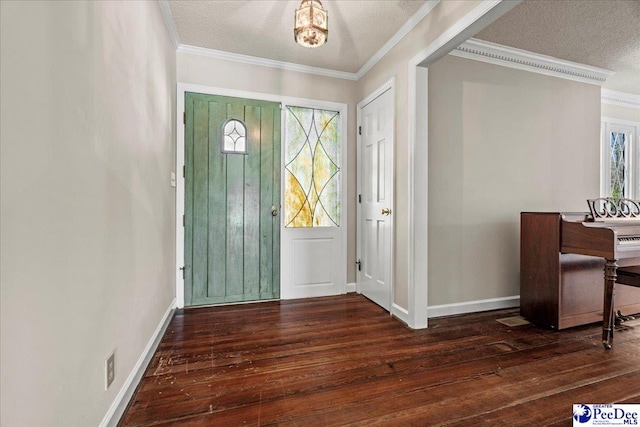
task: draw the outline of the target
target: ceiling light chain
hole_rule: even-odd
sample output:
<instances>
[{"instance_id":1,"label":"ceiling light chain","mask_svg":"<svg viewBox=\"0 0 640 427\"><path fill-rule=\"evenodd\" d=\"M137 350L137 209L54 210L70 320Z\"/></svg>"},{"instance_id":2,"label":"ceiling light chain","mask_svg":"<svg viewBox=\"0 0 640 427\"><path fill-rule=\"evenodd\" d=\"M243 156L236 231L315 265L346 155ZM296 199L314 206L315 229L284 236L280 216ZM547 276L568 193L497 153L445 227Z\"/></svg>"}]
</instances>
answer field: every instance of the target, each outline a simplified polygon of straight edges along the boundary
<instances>
[{"instance_id":1,"label":"ceiling light chain","mask_svg":"<svg viewBox=\"0 0 640 427\"><path fill-rule=\"evenodd\" d=\"M320 46L327 42L328 38L328 15L327 11L323 9L321 0L302 0L300 6L295 12L294 35L295 41L304 47L313 48Z\"/></svg>"}]
</instances>

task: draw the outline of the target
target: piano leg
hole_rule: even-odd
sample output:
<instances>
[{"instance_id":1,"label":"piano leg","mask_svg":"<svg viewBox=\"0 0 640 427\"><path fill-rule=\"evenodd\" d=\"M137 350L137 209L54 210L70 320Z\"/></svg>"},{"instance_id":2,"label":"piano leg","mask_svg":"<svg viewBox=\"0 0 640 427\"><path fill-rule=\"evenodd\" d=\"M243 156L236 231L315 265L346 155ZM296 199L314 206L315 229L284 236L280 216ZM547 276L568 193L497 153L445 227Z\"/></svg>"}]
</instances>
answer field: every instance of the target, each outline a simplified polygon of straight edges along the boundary
<instances>
[{"instance_id":1,"label":"piano leg","mask_svg":"<svg viewBox=\"0 0 640 427\"><path fill-rule=\"evenodd\" d=\"M605 265L604 284L603 320L603 326L602 341L605 349L610 349L612 348L615 319L614 314L614 307L615 285L617 274L617 259L606 259Z\"/></svg>"}]
</instances>

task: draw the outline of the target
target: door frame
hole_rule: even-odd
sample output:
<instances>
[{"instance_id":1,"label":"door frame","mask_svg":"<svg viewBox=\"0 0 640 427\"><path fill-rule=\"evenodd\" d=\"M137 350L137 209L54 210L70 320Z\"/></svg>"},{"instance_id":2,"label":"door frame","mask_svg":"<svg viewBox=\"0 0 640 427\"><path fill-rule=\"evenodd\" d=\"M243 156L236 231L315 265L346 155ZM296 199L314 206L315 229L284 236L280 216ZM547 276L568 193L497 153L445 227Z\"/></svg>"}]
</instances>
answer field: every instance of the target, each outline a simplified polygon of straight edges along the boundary
<instances>
[{"instance_id":1,"label":"door frame","mask_svg":"<svg viewBox=\"0 0 640 427\"><path fill-rule=\"evenodd\" d=\"M348 170L347 147L348 106L344 103L332 102L231 89L177 82L176 109L176 151L175 160L176 189L175 210L176 215L175 228L175 240L176 304L177 308L184 308L184 286L183 271L179 268L184 266L184 228L182 224L182 218L184 214L185 192L185 179L182 172L184 164L185 132L185 125L183 121L183 113L185 109L185 93L190 92L275 102L280 102L282 108L286 105L292 105L311 108L326 109L340 112L341 122L341 154L343 178L341 182L341 262L338 273L341 280L342 293L346 293L347 275L347 226L348 212L347 199ZM281 114L281 129L285 129L285 114ZM284 132L281 132L281 154L284 149ZM283 226L283 215L279 215L281 233ZM281 194L284 195L284 180L281 180ZM282 272L283 260L280 256L280 267ZM281 164L281 174L283 169Z\"/></svg>"},{"instance_id":2,"label":"door frame","mask_svg":"<svg viewBox=\"0 0 640 427\"><path fill-rule=\"evenodd\" d=\"M391 176L391 191L389 197L389 204L393 213L395 210L394 198L395 178L395 169L394 165L395 153L395 106L396 102L395 93L395 77L392 77L357 104L356 115L356 128L359 129L362 123L362 111L364 107L386 92L390 90L391 100L390 112L391 118L391 142L392 146L390 162ZM390 266L391 264L389 286L389 301L390 313L395 316L402 319L406 319L406 311L394 302L395 254L394 248L395 244L395 215L392 214L390 218L389 240ZM362 178L360 173L362 157L361 159L362 137L358 131L356 137L357 144L356 151L356 181L357 195L362 194ZM361 204L356 201L356 208L357 216L356 223L357 227L356 234L356 260L362 259L362 247L361 243L362 231L362 219ZM360 279L361 271L356 270L356 291L361 294L361 281Z\"/></svg>"}]
</instances>

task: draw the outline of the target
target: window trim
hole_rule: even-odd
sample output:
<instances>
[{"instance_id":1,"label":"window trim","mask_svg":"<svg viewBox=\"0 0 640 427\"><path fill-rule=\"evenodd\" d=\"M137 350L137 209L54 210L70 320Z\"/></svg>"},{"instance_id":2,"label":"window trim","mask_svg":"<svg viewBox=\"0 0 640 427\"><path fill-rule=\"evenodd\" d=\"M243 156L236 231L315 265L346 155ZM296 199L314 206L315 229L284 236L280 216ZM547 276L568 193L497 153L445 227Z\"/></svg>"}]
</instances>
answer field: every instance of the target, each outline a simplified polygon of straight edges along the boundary
<instances>
[{"instance_id":1,"label":"window trim","mask_svg":"<svg viewBox=\"0 0 640 427\"><path fill-rule=\"evenodd\" d=\"M601 153L600 176L600 197L611 197L610 178L610 142L609 140L611 132L621 132L628 135L628 155L626 161L626 170L628 171L626 187L628 188L628 193L625 197L637 200L640 198L640 122L631 121L606 117L601 117L601 132L600 139Z\"/></svg>"}]
</instances>

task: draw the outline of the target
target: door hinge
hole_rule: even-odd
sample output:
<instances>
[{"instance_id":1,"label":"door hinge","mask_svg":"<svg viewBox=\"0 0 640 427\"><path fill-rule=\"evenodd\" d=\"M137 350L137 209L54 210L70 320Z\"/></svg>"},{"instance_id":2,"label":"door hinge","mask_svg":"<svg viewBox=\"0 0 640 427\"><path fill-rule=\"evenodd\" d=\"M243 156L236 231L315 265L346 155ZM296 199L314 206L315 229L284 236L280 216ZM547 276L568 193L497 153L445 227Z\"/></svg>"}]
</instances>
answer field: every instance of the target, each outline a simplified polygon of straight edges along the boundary
<instances>
[{"instance_id":1,"label":"door hinge","mask_svg":"<svg viewBox=\"0 0 640 427\"><path fill-rule=\"evenodd\" d=\"M186 124L186 112L183 112L183 124Z\"/></svg>"},{"instance_id":2,"label":"door hinge","mask_svg":"<svg viewBox=\"0 0 640 427\"><path fill-rule=\"evenodd\" d=\"M182 218L182 224L184 228L186 223L185 215L183 215Z\"/></svg>"},{"instance_id":3,"label":"door hinge","mask_svg":"<svg viewBox=\"0 0 640 427\"><path fill-rule=\"evenodd\" d=\"M359 135L362 135L362 129L360 125L358 128Z\"/></svg>"},{"instance_id":4,"label":"door hinge","mask_svg":"<svg viewBox=\"0 0 640 427\"><path fill-rule=\"evenodd\" d=\"M183 165L183 178L187 177L186 176L186 165Z\"/></svg>"},{"instance_id":5,"label":"door hinge","mask_svg":"<svg viewBox=\"0 0 640 427\"><path fill-rule=\"evenodd\" d=\"M362 264L359 258L356 262L357 267L358 271L361 271L361 266Z\"/></svg>"},{"instance_id":6,"label":"door hinge","mask_svg":"<svg viewBox=\"0 0 640 427\"><path fill-rule=\"evenodd\" d=\"M358 194L358 203L361 203L361 194Z\"/></svg>"},{"instance_id":7,"label":"door hinge","mask_svg":"<svg viewBox=\"0 0 640 427\"><path fill-rule=\"evenodd\" d=\"M179 270L182 270L182 276L184 280L186 276L185 270L186 272L185 266L183 266L179 268L181 269Z\"/></svg>"}]
</instances>

